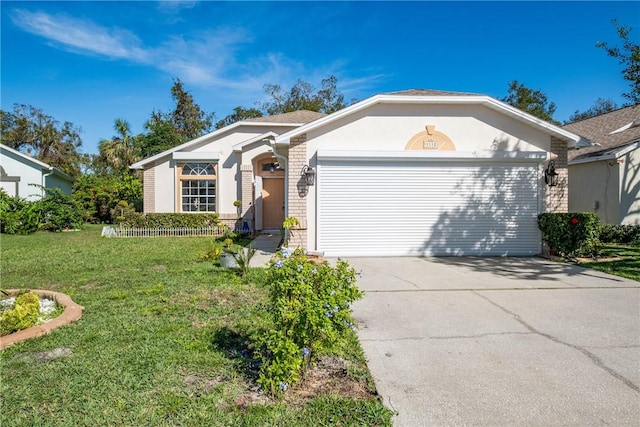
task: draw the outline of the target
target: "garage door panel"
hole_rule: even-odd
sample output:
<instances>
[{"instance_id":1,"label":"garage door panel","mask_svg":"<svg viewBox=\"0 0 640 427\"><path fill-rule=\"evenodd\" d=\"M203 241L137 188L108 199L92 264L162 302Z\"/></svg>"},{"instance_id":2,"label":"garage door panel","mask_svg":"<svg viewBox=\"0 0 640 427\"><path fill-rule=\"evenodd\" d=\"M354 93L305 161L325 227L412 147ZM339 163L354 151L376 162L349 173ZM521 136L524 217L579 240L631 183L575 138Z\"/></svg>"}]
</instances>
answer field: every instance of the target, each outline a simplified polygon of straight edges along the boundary
<instances>
[{"instance_id":1,"label":"garage door panel","mask_svg":"<svg viewBox=\"0 0 640 427\"><path fill-rule=\"evenodd\" d=\"M536 182L537 164L479 164L420 162L390 162L326 161L319 164L318 190L318 248L329 256L422 255L532 255L539 250L539 234L536 222L538 199Z\"/></svg>"}]
</instances>

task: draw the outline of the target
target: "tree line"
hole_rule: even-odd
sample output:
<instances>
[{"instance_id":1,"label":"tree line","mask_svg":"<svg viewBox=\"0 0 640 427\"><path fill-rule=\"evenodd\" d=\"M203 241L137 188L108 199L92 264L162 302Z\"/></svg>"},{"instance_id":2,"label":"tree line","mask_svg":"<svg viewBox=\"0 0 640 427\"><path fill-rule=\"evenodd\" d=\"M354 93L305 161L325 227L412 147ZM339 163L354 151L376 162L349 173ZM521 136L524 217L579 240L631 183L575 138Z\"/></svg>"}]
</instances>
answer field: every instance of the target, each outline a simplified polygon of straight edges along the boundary
<instances>
[{"instance_id":1,"label":"tree line","mask_svg":"<svg viewBox=\"0 0 640 427\"><path fill-rule=\"evenodd\" d=\"M300 79L288 90L277 84L264 84L264 90L269 100L250 108L239 106L221 120L215 121L215 114L206 112L198 105L179 79L174 79L170 92L175 105L171 111L152 111L144 126L144 132L132 136L129 122L123 118L114 119L114 137L99 142L97 155L84 154L79 151L82 144L79 129L70 122L61 123L40 109L30 105L16 104L12 111L0 110L0 142L53 166L77 179L74 192L87 208L89 220L108 221L114 205L123 199L140 207L142 192L141 177L128 167L134 163L241 120L302 110L316 111L329 114L353 104L358 100L345 101L344 95L339 92L336 77L331 75L321 81L320 89ZM621 26L614 18L613 22L622 46L599 42L595 45L623 65L622 78L630 84L630 90L622 95L628 102L622 106L640 104L640 46L630 40L631 27ZM544 120L558 125L562 124L553 117L557 107L542 90L529 88L524 83L514 80L508 83L507 95L500 100ZM609 98L598 98L592 107L584 111L575 111L565 124L595 116L621 108Z\"/></svg>"}]
</instances>

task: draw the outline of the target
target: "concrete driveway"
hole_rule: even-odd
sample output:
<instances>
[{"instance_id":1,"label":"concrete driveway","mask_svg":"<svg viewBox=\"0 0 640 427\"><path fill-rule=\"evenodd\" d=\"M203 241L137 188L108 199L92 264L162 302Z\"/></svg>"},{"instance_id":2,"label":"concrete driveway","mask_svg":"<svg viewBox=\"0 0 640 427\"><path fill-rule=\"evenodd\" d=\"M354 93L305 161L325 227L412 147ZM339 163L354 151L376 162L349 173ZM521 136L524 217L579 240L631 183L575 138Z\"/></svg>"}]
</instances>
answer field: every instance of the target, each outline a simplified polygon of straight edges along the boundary
<instances>
[{"instance_id":1,"label":"concrete driveway","mask_svg":"<svg viewBox=\"0 0 640 427\"><path fill-rule=\"evenodd\" d=\"M467 425L500 426L537 426L640 425L640 283L586 269L533 258L353 258L348 260L361 274L358 284L367 294L354 305L354 314L359 323L359 336L378 390L386 406L397 413L393 420L396 426Z\"/></svg>"}]
</instances>

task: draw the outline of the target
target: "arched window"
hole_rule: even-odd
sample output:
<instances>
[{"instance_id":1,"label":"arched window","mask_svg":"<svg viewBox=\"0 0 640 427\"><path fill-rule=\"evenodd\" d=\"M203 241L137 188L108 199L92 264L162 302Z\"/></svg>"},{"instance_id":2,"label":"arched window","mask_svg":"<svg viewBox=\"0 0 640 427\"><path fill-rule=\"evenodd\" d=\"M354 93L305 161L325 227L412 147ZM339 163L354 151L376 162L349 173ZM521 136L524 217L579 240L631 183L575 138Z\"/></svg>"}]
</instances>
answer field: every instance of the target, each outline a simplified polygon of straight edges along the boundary
<instances>
[{"instance_id":1,"label":"arched window","mask_svg":"<svg viewBox=\"0 0 640 427\"><path fill-rule=\"evenodd\" d=\"M180 197L180 212L216 212L217 175L216 170L216 164L210 163L188 163L179 165L179 172L178 176Z\"/></svg>"}]
</instances>

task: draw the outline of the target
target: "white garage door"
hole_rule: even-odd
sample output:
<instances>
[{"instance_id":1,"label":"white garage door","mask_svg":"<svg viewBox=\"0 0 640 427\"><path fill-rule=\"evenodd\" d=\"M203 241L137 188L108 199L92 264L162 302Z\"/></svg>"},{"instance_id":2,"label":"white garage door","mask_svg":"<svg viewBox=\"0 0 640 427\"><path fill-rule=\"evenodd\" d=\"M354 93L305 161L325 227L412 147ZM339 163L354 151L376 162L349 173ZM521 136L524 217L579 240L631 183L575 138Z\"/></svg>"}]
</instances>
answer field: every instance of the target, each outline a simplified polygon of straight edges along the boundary
<instances>
[{"instance_id":1,"label":"white garage door","mask_svg":"<svg viewBox=\"0 0 640 427\"><path fill-rule=\"evenodd\" d=\"M540 236L537 226L538 202L538 163L525 162L515 163L407 161L396 160L384 161L323 160L318 164L318 248L328 256L507 255L534 255L540 252Z\"/></svg>"}]
</instances>

